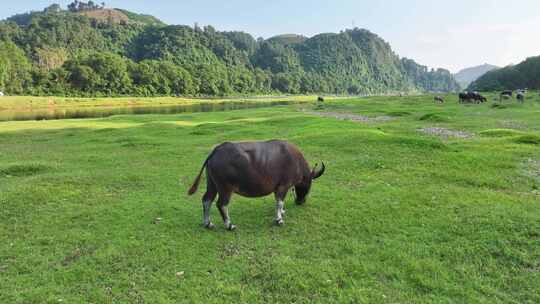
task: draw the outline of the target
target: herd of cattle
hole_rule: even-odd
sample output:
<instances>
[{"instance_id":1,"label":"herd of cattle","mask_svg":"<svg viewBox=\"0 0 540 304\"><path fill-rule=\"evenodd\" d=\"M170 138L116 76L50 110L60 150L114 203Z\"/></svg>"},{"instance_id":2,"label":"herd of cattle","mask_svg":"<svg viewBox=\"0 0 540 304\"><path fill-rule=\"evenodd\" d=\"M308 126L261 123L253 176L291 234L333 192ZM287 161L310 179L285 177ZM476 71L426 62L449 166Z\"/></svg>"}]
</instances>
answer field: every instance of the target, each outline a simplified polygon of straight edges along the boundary
<instances>
[{"instance_id":1,"label":"herd of cattle","mask_svg":"<svg viewBox=\"0 0 540 304\"><path fill-rule=\"evenodd\" d=\"M517 90L516 93L516 99L521 102L524 102L525 98L525 94L527 90L528 89L525 89L521 90ZM504 90L506 91L501 92L500 96L500 100L505 99L511 99L513 96L513 91L509 90Z\"/></svg>"},{"instance_id":2,"label":"herd of cattle","mask_svg":"<svg viewBox=\"0 0 540 304\"><path fill-rule=\"evenodd\" d=\"M482 103L487 102L487 98L475 91L473 92L462 92L458 94L459 103L474 103L478 104ZM499 95L499 100L505 100L513 98L514 94L513 90L504 90ZM519 89L521 90L516 90L515 95L518 102L525 102L525 95L528 89ZM434 96L434 102L439 103L444 103L444 98L441 96Z\"/></svg>"},{"instance_id":3,"label":"herd of cattle","mask_svg":"<svg viewBox=\"0 0 540 304\"><path fill-rule=\"evenodd\" d=\"M483 103L487 101L487 98L481 95L480 93L476 92L462 92L464 93L459 93L458 98L459 96L459 103Z\"/></svg>"}]
</instances>

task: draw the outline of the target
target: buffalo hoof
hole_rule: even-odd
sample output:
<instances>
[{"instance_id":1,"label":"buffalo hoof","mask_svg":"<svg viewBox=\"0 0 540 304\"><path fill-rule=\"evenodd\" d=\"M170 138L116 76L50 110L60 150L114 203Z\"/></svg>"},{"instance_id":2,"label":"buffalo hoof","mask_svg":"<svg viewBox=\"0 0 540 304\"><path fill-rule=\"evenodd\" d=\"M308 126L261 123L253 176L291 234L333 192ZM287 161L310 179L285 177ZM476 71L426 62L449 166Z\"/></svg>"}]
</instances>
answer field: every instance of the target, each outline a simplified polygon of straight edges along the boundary
<instances>
[{"instance_id":1,"label":"buffalo hoof","mask_svg":"<svg viewBox=\"0 0 540 304\"><path fill-rule=\"evenodd\" d=\"M226 226L227 230L232 231L234 231L236 228L236 226L232 224L229 224L227 228Z\"/></svg>"},{"instance_id":2,"label":"buffalo hoof","mask_svg":"<svg viewBox=\"0 0 540 304\"><path fill-rule=\"evenodd\" d=\"M278 226L282 226L284 223L283 219L276 219L276 223Z\"/></svg>"},{"instance_id":3,"label":"buffalo hoof","mask_svg":"<svg viewBox=\"0 0 540 304\"><path fill-rule=\"evenodd\" d=\"M211 230L215 228L215 225L214 224L210 222L211 223L206 224L205 227L207 229Z\"/></svg>"}]
</instances>

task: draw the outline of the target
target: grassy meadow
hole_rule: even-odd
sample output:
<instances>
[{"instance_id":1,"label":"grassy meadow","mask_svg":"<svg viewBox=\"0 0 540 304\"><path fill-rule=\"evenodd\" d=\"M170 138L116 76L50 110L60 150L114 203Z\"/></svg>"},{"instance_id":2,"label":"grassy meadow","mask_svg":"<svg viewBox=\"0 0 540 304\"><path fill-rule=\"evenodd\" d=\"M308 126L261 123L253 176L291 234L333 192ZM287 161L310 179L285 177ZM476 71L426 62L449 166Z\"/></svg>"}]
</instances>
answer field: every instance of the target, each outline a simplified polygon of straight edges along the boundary
<instances>
[{"instance_id":1,"label":"grassy meadow","mask_svg":"<svg viewBox=\"0 0 540 304\"><path fill-rule=\"evenodd\" d=\"M448 96L445 105L433 104L432 96L380 97L327 100L322 107L306 104L224 112L169 115L125 115L101 119L0 122L0 303L429 303L540 303L540 96L532 92L524 105L508 101L501 104L491 101L481 105L458 105L456 96ZM326 174L315 182L306 205L296 206L290 193L286 203L285 226L274 226L274 196L256 199L233 196L229 210L236 232L225 231L216 208L211 209L215 231L203 229L201 200L205 182L193 198L185 194L213 146L225 141L264 140L274 138L286 139L298 145L311 164L322 161L327 164Z\"/></svg>"}]
</instances>

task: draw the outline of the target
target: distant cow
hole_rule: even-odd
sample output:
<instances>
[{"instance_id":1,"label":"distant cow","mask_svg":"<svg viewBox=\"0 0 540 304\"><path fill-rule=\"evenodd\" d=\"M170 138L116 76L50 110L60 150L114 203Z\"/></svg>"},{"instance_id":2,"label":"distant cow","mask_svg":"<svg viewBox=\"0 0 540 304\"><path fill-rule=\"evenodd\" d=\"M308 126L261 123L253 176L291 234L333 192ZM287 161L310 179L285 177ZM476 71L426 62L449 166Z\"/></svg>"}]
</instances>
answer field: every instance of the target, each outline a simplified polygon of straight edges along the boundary
<instances>
[{"instance_id":1,"label":"distant cow","mask_svg":"<svg viewBox=\"0 0 540 304\"><path fill-rule=\"evenodd\" d=\"M275 220L278 225L283 225L284 203L286 195L290 188L294 187L297 204L303 204L310 190L313 181L323 175L325 169L324 162L321 168L317 170L317 164L312 170L299 149L286 141L274 140L261 142L244 142L234 143L226 142L216 147L206 159L188 194L192 195L196 192L204 169L206 167L207 184L206 193L202 196L203 214L203 223L206 228L213 228L214 226L210 220L210 208L217 194L219 194L217 205L227 230L234 230L235 226L230 221L227 206L233 192L245 197L261 197L274 193L276 201L276 215Z\"/></svg>"},{"instance_id":2,"label":"distant cow","mask_svg":"<svg viewBox=\"0 0 540 304\"><path fill-rule=\"evenodd\" d=\"M508 99L512 97L513 95L513 91L509 90L505 90L500 93L500 99Z\"/></svg>"},{"instance_id":3,"label":"distant cow","mask_svg":"<svg viewBox=\"0 0 540 304\"><path fill-rule=\"evenodd\" d=\"M483 96L479 93L475 91L476 92L467 92L459 93L459 101L460 103L469 102L482 103L487 101L487 98Z\"/></svg>"},{"instance_id":4,"label":"distant cow","mask_svg":"<svg viewBox=\"0 0 540 304\"><path fill-rule=\"evenodd\" d=\"M444 103L444 100L442 96L435 96L434 98L434 102L440 103Z\"/></svg>"},{"instance_id":5,"label":"distant cow","mask_svg":"<svg viewBox=\"0 0 540 304\"><path fill-rule=\"evenodd\" d=\"M460 92L458 96L459 98L459 103L463 103L470 100L470 97L468 92L461 92L461 94Z\"/></svg>"},{"instance_id":6,"label":"distant cow","mask_svg":"<svg viewBox=\"0 0 540 304\"><path fill-rule=\"evenodd\" d=\"M516 97L519 102L523 103L525 99L525 95L524 93L520 91L520 93L519 91L516 95Z\"/></svg>"},{"instance_id":7,"label":"distant cow","mask_svg":"<svg viewBox=\"0 0 540 304\"><path fill-rule=\"evenodd\" d=\"M324 97L320 96L318 96L317 101L320 102L324 102Z\"/></svg>"},{"instance_id":8,"label":"distant cow","mask_svg":"<svg viewBox=\"0 0 540 304\"><path fill-rule=\"evenodd\" d=\"M478 103L482 103L487 102L487 98L483 96L479 93L477 92L473 92L474 96L473 94L473 99Z\"/></svg>"}]
</instances>

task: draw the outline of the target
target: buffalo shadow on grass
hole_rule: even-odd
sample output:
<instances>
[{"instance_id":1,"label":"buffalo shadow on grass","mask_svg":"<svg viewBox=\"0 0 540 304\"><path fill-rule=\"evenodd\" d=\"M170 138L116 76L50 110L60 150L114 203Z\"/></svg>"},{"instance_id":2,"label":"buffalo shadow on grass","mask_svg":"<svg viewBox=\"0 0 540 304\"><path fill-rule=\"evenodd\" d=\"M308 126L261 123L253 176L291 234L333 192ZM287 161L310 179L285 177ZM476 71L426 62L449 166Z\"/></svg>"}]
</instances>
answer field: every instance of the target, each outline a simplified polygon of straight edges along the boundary
<instances>
[{"instance_id":1,"label":"buffalo shadow on grass","mask_svg":"<svg viewBox=\"0 0 540 304\"><path fill-rule=\"evenodd\" d=\"M419 117L420 122L421 121L438 122L449 122L450 120L449 118L442 113L427 113Z\"/></svg>"},{"instance_id":2,"label":"buffalo shadow on grass","mask_svg":"<svg viewBox=\"0 0 540 304\"><path fill-rule=\"evenodd\" d=\"M16 163L3 166L0 167L0 177L5 176L9 176L22 177L31 176L39 174L44 173L51 170L53 168L50 166L42 163L36 162L26 162L22 163Z\"/></svg>"}]
</instances>

